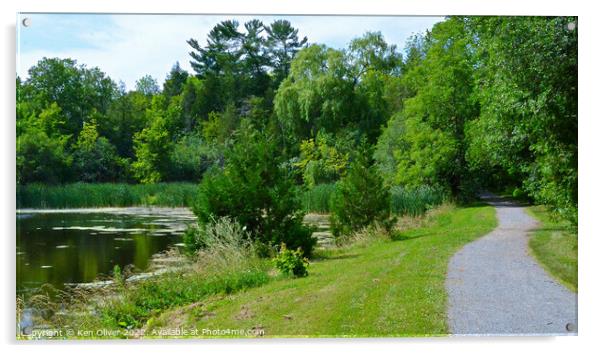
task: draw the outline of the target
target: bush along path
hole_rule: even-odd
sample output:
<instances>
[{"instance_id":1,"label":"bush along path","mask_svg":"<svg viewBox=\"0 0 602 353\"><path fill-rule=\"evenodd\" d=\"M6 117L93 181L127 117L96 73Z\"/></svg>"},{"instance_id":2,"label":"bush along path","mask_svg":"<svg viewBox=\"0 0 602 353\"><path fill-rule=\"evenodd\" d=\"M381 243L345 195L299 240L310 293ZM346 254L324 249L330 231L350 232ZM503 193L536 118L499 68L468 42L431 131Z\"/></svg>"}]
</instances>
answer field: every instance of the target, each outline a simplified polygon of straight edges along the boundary
<instances>
[{"instance_id":1,"label":"bush along path","mask_svg":"<svg viewBox=\"0 0 602 353\"><path fill-rule=\"evenodd\" d=\"M486 193L482 198L495 207L499 224L495 230L483 237L466 245L453 256L449 264L446 285L448 292L448 321L450 334L486 334L501 335L524 334L538 334L569 335L577 333L577 295L558 283L547 274L528 253L528 232L537 226L537 222L525 212L524 208Z\"/></svg>"}]
</instances>

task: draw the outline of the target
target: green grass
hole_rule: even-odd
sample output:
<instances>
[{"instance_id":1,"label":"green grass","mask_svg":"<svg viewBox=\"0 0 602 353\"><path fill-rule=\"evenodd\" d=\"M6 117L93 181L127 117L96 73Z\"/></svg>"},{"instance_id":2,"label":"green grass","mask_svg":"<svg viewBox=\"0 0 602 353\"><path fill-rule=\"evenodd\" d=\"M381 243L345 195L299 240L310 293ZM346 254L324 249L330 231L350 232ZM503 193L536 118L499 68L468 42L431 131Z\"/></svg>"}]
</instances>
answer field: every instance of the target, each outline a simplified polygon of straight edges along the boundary
<instances>
[{"instance_id":1,"label":"green grass","mask_svg":"<svg viewBox=\"0 0 602 353\"><path fill-rule=\"evenodd\" d=\"M576 293L578 286L578 237L576 232L569 222L556 219L554 219L544 206L533 206L528 208L529 213L541 222L540 227L531 234L529 244L531 250L536 258L551 275L556 278L568 288Z\"/></svg>"},{"instance_id":2,"label":"green grass","mask_svg":"<svg viewBox=\"0 0 602 353\"><path fill-rule=\"evenodd\" d=\"M255 268L242 271L210 276L209 277L195 274L186 274L163 276L157 279L145 281L133 288L128 289L119 300L110 301L101 307L100 312L102 319L102 326L110 328L139 328L157 313L169 308L181 306L193 303L212 295L220 293L227 294L262 285L269 281L269 277L265 269Z\"/></svg>"},{"instance_id":3,"label":"green grass","mask_svg":"<svg viewBox=\"0 0 602 353\"><path fill-rule=\"evenodd\" d=\"M154 320L147 328L171 328L175 324L202 329L261 329L268 337L283 336L293 337L318 336L415 336L447 334L446 315L447 294L444 286L449 258L463 245L491 231L497 225L493 207L476 205L474 207L458 208L445 207L427 218L422 227L408 230L398 234L395 241L381 239L367 244L335 249L322 252L322 256L311 263L308 277L296 279L282 278L270 282L260 287L226 296L214 296L194 305L169 311Z\"/></svg>"},{"instance_id":4,"label":"green grass","mask_svg":"<svg viewBox=\"0 0 602 353\"><path fill-rule=\"evenodd\" d=\"M169 183L147 184L122 184L100 183L96 184L82 183L73 184L57 185L31 184L17 187L17 208L71 208L106 207L147 206L145 205L173 207L191 206L197 194L197 185L192 183Z\"/></svg>"},{"instance_id":5,"label":"green grass","mask_svg":"<svg viewBox=\"0 0 602 353\"><path fill-rule=\"evenodd\" d=\"M125 338L124 329L137 329L149 324L161 313L169 309L181 307L201 301L213 295L227 295L266 284L273 278L267 273L271 268L269 260L251 259L245 261L242 268L239 263L232 268L223 268L216 271L188 270L160 275L156 277L135 283L121 284L112 287L93 289L89 291L76 289L72 292L67 292L65 296L54 298L47 295L39 295L29 301L28 307L34 307L45 314L33 316L36 327L54 327L75 328L93 333L87 336L73 336L69 338ZM106 330L111 335L94 335L99 330Z\"/></svg>"}]
</instances>

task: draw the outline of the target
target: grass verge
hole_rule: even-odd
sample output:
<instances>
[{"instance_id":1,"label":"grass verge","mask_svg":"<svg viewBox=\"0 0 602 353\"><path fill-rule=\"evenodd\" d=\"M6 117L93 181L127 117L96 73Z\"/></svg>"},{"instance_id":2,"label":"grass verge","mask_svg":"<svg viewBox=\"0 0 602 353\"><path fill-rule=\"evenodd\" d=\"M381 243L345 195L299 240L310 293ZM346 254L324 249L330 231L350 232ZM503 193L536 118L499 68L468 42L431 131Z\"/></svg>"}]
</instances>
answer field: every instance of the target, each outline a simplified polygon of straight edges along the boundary
<instances>
[{"instance_id":1,"label":"grass verge","mask_svg":"<svg viewBox=\"0 0 602 353\"><path fill-rule=\"evenodd\" d=\"M397 241L385 240L381 237L374 241L320 252L310 266L308 277L296 279L282 278L271 281L261 287L225 296L213 296L189 306L167 311L146 326L147 330L176 328L173 324L209 333L204 337L246 337L248 333L276 337L318 337L367 336L371 337L440 335L447 334L446 315L447 296L444 283L449 259L461 246L496 228L495 210L488 206L479 205L474 207L456 208L447 206L429 214L421 227L399 232L395 237ZM227 331L235 327L241 331Z\"/></svg>"},{"instance_id":2,"label":"grass verge","mask_svg":"<svg viewBox=\"0 0 602 353\"><path fill-rule=\"evenodd\" d=\"M550 212L543 206L533 206L528 208L529 213L541 222L540 227L531 234L529 241L530 248L535 257L551 275L557 279L573 292L577 292L578 286L578 237L576 232L569 222L556 219L552 217Z\"/></svg>"}]
</instances>

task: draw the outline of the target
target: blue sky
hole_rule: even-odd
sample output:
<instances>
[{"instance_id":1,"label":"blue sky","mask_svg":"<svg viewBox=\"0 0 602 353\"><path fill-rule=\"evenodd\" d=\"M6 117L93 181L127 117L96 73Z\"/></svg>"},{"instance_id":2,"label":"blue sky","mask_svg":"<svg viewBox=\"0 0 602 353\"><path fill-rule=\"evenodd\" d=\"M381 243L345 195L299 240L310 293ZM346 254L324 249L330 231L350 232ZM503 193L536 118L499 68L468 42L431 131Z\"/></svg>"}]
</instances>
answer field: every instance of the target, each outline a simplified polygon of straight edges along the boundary
<instances>
[{"instance_id":1,"label":"blue sky","mask_svg":"<svg viewBox=\"0 0 602 353\"><path fill-rule=\"evenodd\" d=\"M137 79L147 74L151 75L161 83L175 62L179 61L183 68L191 71L189 63L189 46L185 41L192 37L204 44L206 40L206 35L215 24L226 19L235 19L242 23L252 18L258 18L267 24L275 19L286 18L298 29L300 36L307 36L310 42L323 43L334 48L344 48L352 38L360 36L367 31L381 31L388 42L403 48L408 38L414 33L419 33L431 28L437 22L442 21L443 17L297 16L238 16L216 15L113 15L91 14L21 14L18 21L17 40L18 55L17 62L17 73L23 78L27 78L27 70L43 57L70 57L90 67L97 66L117 82L124 81L128 89L133 88ZM32 24L25 28L20 21L27 16Z\"/></svg>"}]
</instances>

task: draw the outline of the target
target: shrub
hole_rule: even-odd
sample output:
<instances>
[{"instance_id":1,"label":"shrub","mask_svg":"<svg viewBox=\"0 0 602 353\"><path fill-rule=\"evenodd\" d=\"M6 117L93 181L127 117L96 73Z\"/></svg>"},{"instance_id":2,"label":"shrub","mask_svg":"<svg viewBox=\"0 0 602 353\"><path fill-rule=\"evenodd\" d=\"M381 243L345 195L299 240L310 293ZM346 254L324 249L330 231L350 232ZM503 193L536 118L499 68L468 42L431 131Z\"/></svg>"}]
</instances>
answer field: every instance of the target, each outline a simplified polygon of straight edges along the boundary
<instances>
[{"instance_id":1,"label":"shrub","mask_svg":"<svg viewBox=\"0 0 602 353\"><path fill-rule=\"evenodd\" d=\"M255 243L251 240L250 235L243 227L234 220L228 217L223 217L205 224L201 228L191 227L185 232L184 241L188 254L198 254L197 264L199 265L201 272L218 272L225 268L244 267L253 263L257 258L257 252L255 248Z\"/></svg>"},{"instance_id":2,"label":"shrub","mask_svg":"<svg viewBox=\"0 0 602 353\"><path fill-rule=\"evenodd\" d=\"M301 249L293 250L288 249L284 243L283 243L277 256L273 260L274 264L283 274L287 275L291 275L295 277L304 277L308 275L308 271L309 263L307 258L303 257L303 253Z\"/></svg>"},{"instance_id":3,"label":"shrub","mask_svg":"<svg viewBox=\"0 0 602 353\"><path fill-rule=\"evenodd\" d=\"M348 235L376 222L388 229L393 225L390 216L390 196L389 189L383 185L383 181L376 167L370 164L369 150L363 147L363 151L359 152L346 175L336 185L336 190L331 202L331 228L334 236Z\"/></svg>"},{"instance_id":4,"label":"shrub","mask_svg":"<svg viewBox=\"0 0 602 353\"><path fill-rule=\"evenodd\" d=\"M235 141L225 153L226 161L223 169L214 168L202 179L197 200L193 209L199 220L201 227L214 219L226 216L230 217L244 227L250 234L252 239L271 245L283 243L292 248L301 247L305 255L309 256L316 242L311 236L312 230L303 224L303 214L298 189L295 184L293 172L284 168L283 159L274 140L270 136L258 131L248 121L244 121L234 137Z\"/></svg>"}]
</instances>

